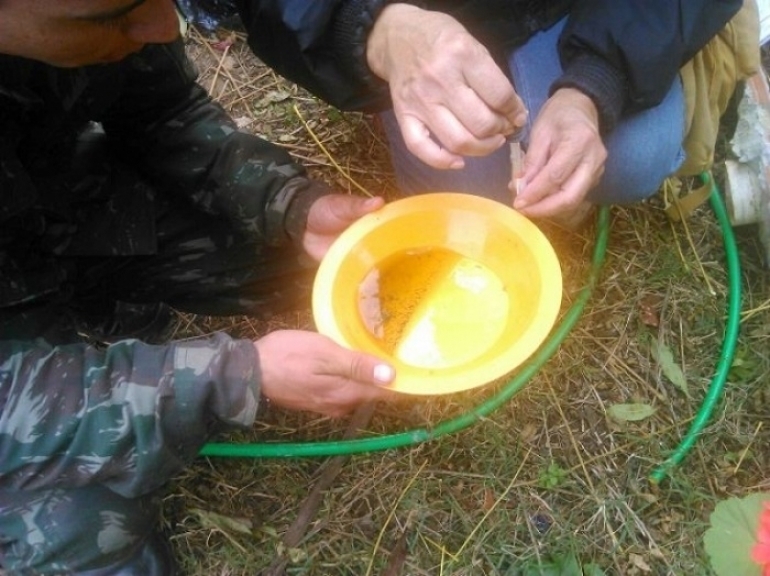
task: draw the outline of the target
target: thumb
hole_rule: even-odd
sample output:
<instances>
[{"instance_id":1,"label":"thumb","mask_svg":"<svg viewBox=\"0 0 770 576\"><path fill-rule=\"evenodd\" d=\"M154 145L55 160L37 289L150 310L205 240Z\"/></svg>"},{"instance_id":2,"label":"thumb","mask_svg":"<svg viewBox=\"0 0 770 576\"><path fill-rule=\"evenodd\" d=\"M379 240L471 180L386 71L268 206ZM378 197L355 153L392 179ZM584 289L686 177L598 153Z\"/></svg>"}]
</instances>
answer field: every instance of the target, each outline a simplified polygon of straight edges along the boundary
<instances>
[{"instance_id":1,"label":"thumb","mask_svg":"<svg viewBox=\"0 0 770 576\"><path fill-rule=\"evenodd\" d=\"M308 229L319 231L338 231L345 228L351 223L366 214L379 209L384 205L384 199L380 197L363 198L363 197L344 194L332 194L321 198L313 206L308 217Z\"/></svg>"},{"instance_id":2,"label":"thumb","mask_svg":"<svg viewBox=\"0 0 770 576\"><path fill-rule=\"evenodd\" d=\"M352 202L348 202L340 203L340 210L336 212L339 218L346 220L356 220L364 215L375 211L381 208L385 203L383 197L375 197L363 198L359 196L351 196Z\"/></svg>"},{"instance_id":3,"label":"thumb","mask_svg":"<svg viewBox=\"0 0 770 576\"><path fill-rule=\"evenodd\" d=\"M355 353L351 357L349 366L350 371L349 375L349 379L359 382L377 386L387 386L392 383L395 378L396 373L394 367L378 358L367 354Z\"/></svg>"}]
</instances>

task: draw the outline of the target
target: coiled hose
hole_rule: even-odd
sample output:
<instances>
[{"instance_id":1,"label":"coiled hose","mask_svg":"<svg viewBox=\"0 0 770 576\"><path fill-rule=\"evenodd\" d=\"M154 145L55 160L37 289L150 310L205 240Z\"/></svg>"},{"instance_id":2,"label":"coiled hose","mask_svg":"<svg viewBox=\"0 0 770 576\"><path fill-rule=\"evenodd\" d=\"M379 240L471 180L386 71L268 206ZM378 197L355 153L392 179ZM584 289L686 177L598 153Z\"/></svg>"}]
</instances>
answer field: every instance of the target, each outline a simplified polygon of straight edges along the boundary
<instances>
[{"instance_id":1,"label":"coiled hose","mask_svg":"<svg viewBox=\"0 0 770 576\"><path fill-rule=\"evenodd\" d=\"M668 475L670 471L682 462L709 421L712 413L721 397L735 355L740 325L741 297L741 272L737 246L731 225L722 199L713 177L708 173L702 173L701 178L705 184L710 184L711 189L709 199L722 232L727 269L728 285L727 320L719 358L715 371L706 395L690 427L678 446L666 460L654 469L648 478L652 483L658 484Z\"/></svg>"},{"instance_id":2,"label":"coiled hose","mask_svg":"<svg viewBox=\"0 0 770 576\"><path fill-rule=\"evenodd\" d=\"M352 454L386 450L423 443L465 429L491 414L518 393L546 362L552 357L578 320L597 282L605 258L609 233L609 209L603 206L598 213L596 238L591 265L585 285L558 325L532 358L490 398L458 417L440 422L429 428L421 428L383 436L335 441L249 443L208 443L202 449L199 455L212 457L283 458L315 457ZM656 483L683 460L707 422L720 396L734 356L740 313L740 272L734 238L724 207L715 184L707 173L701 177L712 184L711 203L722 228L727 255L730 292L727 330L717 371L699 411L688 432L672 455L651 474L650 479Z\"/></svg>"}]
</instances>

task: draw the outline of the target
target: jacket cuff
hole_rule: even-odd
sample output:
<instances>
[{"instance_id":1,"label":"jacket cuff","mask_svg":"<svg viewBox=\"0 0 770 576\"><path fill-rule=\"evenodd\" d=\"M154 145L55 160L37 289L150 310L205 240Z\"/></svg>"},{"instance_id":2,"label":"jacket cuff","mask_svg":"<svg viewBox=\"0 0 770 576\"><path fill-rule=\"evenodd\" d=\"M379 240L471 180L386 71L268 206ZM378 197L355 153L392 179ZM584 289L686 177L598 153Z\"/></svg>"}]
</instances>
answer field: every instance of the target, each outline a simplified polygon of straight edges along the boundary
<instances>
[{"instance_id":1,"label":"jacket cuff","mask_svg":"<svg viewBox=\"0 0 770 576\"><path fill-rule=\"evenodd\" d=\"M252 340L234 339L223 333L216 333L211 338L173 343L173 385L175 400L175 410L166 415L165 427L176 431L188 427L190 431L202 428L201 423L195 419L201 419L210 426L218 428L205 413L214 417L218 423L229 426L248 427L254 424L260 396L260 374L257 353Z\"/></svg>"},{"instance_id":2,"label":"jacket cuff","mask_svg":"<svg viewBox=\"0 0 770 576\"><path fill-rule=\"evenodd\" d=\"M601 134L607 134L614 129L623 111L627 95L627 83L623 74L600 57L592 55L581 55L570 62L561 77L552 84L549 92L549 96L561 88L575 88L589 96L596 106L599 114Z\"/></svg>"},{"instance_id":3,"label":"jacket cuff","mask_svg":"<svg viewBox=\"0 0 770 576\"><path fill-rule=\"evenodd\" d=\"M386 6L400 0L350 0L343 3L336 16L334 24L334 49L336 58L343 68L349 70L360 80L373 89L385 91L387 94L388 84L372 73L368 66L366 58L366 42L377 18Z\"/></svg>"},{"instance_id":4,"label":"jacket cuff","mask_svg":"<svg viewBox=\"0 0 770 576\"><path fill-rule=\"evenodd\" d=\"M308 214L313 203L320 197L331 193L331 189L324 183L317 181L313 181L303 177L295 177L287 182L281 191L270 203L267 210L267 238L268 244L276 246L285 244L288 239L300 247L306 227Z\"/></svg>"}]
</instances>

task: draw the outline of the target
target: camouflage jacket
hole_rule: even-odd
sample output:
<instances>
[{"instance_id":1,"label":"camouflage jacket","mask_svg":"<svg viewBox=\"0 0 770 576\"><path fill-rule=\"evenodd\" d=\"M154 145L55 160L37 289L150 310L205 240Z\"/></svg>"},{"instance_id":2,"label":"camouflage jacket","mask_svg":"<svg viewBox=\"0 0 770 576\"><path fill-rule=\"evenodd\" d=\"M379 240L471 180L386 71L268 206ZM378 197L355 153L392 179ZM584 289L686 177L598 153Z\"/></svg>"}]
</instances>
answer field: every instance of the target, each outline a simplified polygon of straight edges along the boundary
<instances>
[{"instance_id":1,"label":"camouflage jacket","mask_svg":"<svg viewBox=\"0 0 770 576\"><path fill-rule=\"evenodd\" d=\"M0 291L0 310L59 290L65 274L46 254L91 255L149 254L155 249L152 209L137 198L126 199L134 221L126 221L125 214L113 214L121 225L100 225L101 237L80 241L78 225L88 207L102 199L90 198L87 183L62 182L62 174L71 163L78 135L93 122L100 122L115 153L137 168L157 187L189 200L205 211L225 216L251 240L276 246L302 234L310 203L327 190L306 178L303 169L291 160L286 151L259 138L238 131L232 119L195 82L195 73L180 41L169 45L152 45L118 63L63 70L16 57L0 55ZM13 253L13 241L33 236L44 249L33 255ZM97 216L106 220L112 216L102 211Z\"/></svg>"},{"instance_id":2,"label":"camouflage jacket","mask_svg":"<svg viewBox=\"0 0 770 576\"><path fill-rule=\"evenodd\" d=\"M58 488L67 489L99 483L127 498L151 493L191 461L210 434L223 425L246 426L253 423L258 403L258 363L252 342L232 339L221 333L210 338L153 347L136 340L124 340L102 350L83 344L52 347L43 342L0 341L0 519L5 504L15 502L14 492Z\"/></svg>"},{"instance_id":3,"label":"camouflage jacket","mask_svg":"<svg viewBox=\"0 0 770 576\"><path fill-rule=\"evenodd\" d=\"M159 188L189 200L202 210L226 217L249 241L276 246L301 237L310 204L327 189L310 181L284 150L253 136L238 132L231 118L195 83L195 74L180 42L151 46L119 63L63 70L19 58L0 55L0 318L14 320L64 289L68 272L58 255L150 255L155 249L153 214L142 198L130 198L131 213L103 214L102 237L79 242L79 224L97 199L88 197L89 187L62 181L61 174L71 162L79 133L93 122L101 123L111 149ZM252 342L233 340L224 336L153 347L131 339L100 350L82 343L56 347L11 330L12 339L0 339L0 496L7 490L76 486L99 481L128 496L151 491L192 458L216 422L247 425L254 421L258 396L258 363Z\"/></svg>"}]
</instances>

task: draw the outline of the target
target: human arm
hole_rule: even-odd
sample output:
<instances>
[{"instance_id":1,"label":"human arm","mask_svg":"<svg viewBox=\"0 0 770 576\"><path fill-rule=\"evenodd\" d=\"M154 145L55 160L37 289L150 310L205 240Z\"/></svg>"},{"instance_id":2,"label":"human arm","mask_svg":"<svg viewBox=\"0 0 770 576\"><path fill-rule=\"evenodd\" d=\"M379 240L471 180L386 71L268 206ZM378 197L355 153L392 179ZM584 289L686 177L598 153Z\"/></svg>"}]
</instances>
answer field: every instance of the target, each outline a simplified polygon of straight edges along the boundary
<instances>
[{"instance_id":1,"label":"human arm","mask_svg":"<svg viewBox=\"0 0 770 576\"><path fill-rule=\"evenodd\" d=\"M293 3L280 0L239 0L239 11L247 29L249 45L258 56L282 75L299 84L339 108L376 112L392 105L410 150L427 163L438 168L460 168L463 164L462 155L485 155L503 145L506 136L525 123L526 111L506 76L485 47L453 18L439 11L427 11L408 4L381 0L327 0L313 3L313 9L299 10Z\"/></svg>"},{"instance_id":2,"label":"human arm","mask_svg":"<svg viewBox=\"0 0 770 576\"><path fill-rule=\"evenodd\" d=\"M322 182L310 180L301 166L293 161L286 151L255 136L238 131L230 116L194 82L195 76L182 52L182 45L176 44L156 46L138 56L148 61L136 67L137 77L127 77L123 96L102 119L113 148L162 189L185 197L204 211L224 216L249 239L262 244L279 245L290 239L318 261L334 238L355 220L382 205L382 199L367 200L348 194L332 194L332 190Z\"/></svg>"},{"instance_id":3,"label":"human arm","mask_svg":"<svg viewBox=\"0 0 770 576\"><path fill-rule=\"evenodd\" d=\"M629 4L610 0L579 0L574 4L559 42L559 51L565 74L552 86L552 92L561 87L575 87L590 96L596 103L599 110L603 133L612 130L621 112L639 110L657 105L663 99L682 66L715 35L722 29L741 7L743 0L651 0Z\"/></svg>"},{"instance_id":4,"label":"human arm","mask_svg":"<svg viewBox=\"0 0 770 576\"><path fill-rule=\"evenodd\" d=\"M254 421L261 393L283 407L340 416L362 402L389 397L385 386L394 374L377 359L341 348L319 334L297 331L277 331L255 342L233 339L223 334L155 347L133 340L120 342L102 350L85 344L52 347L40 342L0 341L0 489L25 490L60 487L67 488L99 483L124 496L131 497L152 492L192 461L208 437L228 427L249 427Z\"/></svg>"},{"instance_id":5,"label":"human arm","mask_svg":"<svg viewBox=\"0 0 770 576\"><path fill-rule=\"evenodd\" d=\"M604 170L604 164L607 154L599 130L598 112L592 100L578 90L571 88L562 88L554 93L546 102L534 122L522 173L513 175L509 187L515 194L513 206L528 216L537 218L570 213L579 207L588 191L597 184Z\"/></svg>"},{"instance_id":6,"label":"human arm","mask_svg":"<svg viewBox=\"0 0 770 576\"><path fill-rule=\"evenodd\" d=\"M562 17L568 16L568 22L559 45L565 76L560 82L571 83L583 79L582 90L596 98L599 90L612 110L599 110L611 122L627 103L634 109L656 105L666 92L681 66L727 23L740 7L743 0L654 0L630 4L613 0L580 0L535 4L505 0L427 0L419 3L423 8L452 16L489 50L497 62L504 62L506 53L527 41L535 31L549 27ZM379 110L388 104L384 84L370 83L365 76L369 73L365 44L378 21L393 4L409 5L385 0L323 0L313 3L313 10L298 10L294 4L285 0L238 0L237 4L249 36L249 44L258 56L284 76L304 86L329 102L343 109Z\"/></svg>"},{"instance_id":7,"label":"human arm","mask_svg":"<svg viewBox=\"0 0 770 576\"><path fill-rule=\"evenodd\" d=\"M341 416L363 402L391 399L393 395L385 389L396 375L391 365L373 356L348 350L336 344L326 337L313 332L294 330L274 331L254 343L260 357L260 370L263 395L284 408L317 412L330 416ZM320 260L338 234L356 219L383 206L384 201L381 197L365 198L341 195L329 195L319 199L311 207L303 240L304 250L313 258Z\"/></svg>"},{"instance_id":8,"label":"human arm","mask_svg":"<svg viewBox=\"0 0 770 576\"><path fill-rule=\"evenodd\" d=\"M115 154L134 167L164 193L175 194L196 205L199 210L224 217L249 240L258 244L281 245L290 240L300 244L310 206L319 198L332 192L324 183L308 179L303 167L293 161L287 151L256 136L239 131L230 117L195 81L195 73L180 41L171 44L148 46L123 64L126 73L119 79L123 84L115 89L119 96L99 117Z\"/></svg>"},{"instance_id":9,"label":"human arm","mask_svg":"<svg viewBox=\"0 0 770 576\"><path fill-rule=\"evenodd\" d=\"M374 74L388 82L395 115L407 147L414 155L435 168L463 168L463 156L484 156L502 146L508 136L526 124L527 111L511 84L488 50L451 16L437 11L429 11L405 3L395 3L383 8L368 37L366 48L367 63Z\"/></svg>"},{"instance_id":10,"label":"human arm","mask_svg":"<svg viewBox=\"0 0 770 576\"><path fill-rule=\"evenodd\" d=\"M392 366L371 355L353 352L339 346L326 337L317 333L294 330L274 331L254 343L259 355L263 395L278 405L289 409L315 412L338 418L362 403L380 400L392 400L395 393L388 391L387 386L396 375Z\"/></svg>"},{"instance_id":11,"label":"human arm","mask_svg":"<svg viewBox=\"0 0 770 576\"><path fill-rule=\"evenodd\" d=\"M98 481L126 498L152 492L194 458L207 437L226 426L250 426L254 421L259 395L256 355L252 342L221 335L154 347L135 340L123 341L102 350L85 344L52 347L41 342L0 340L0 488L20 490L60 487L77 487Z\"/></svg>"},{"instance_id":12,"label":"human arm","mask_svg":"<svg viewBox=\"0 0 770 576\"><path fill-rule=\"evenodd\" d=\"M648 1L631 11L618 9L615 3L599 9L600 2L577 2L561 36L559 47L564 73L551 87L551 97L542 108L533 125L523 179L526 183L514 205L530 216L548 216L572 211L601 176L606 155L602 138L611 132L622 113L630 113L656 105L671 88L682 64L723 27L739 7L740 2L689 2L684 4ZM577 90L590 100L581 103L579 98L564 96ZM509 186L513 191L517 186L513 180Z\"/></svg>"},{"instance_id":13,"label":"human arm","mask_svg":"<svg viewBox=\"0 0 770 576\"><path fill-rule=\"evenodd\" d=\"M314 259L320 261L337 236L357 219L384 206L384 199L380 197L365 198L349 195L335 194L321 197L313 203L309 211L302 240L302 245L306 253Z\"/></svg>"}]
</instances>

